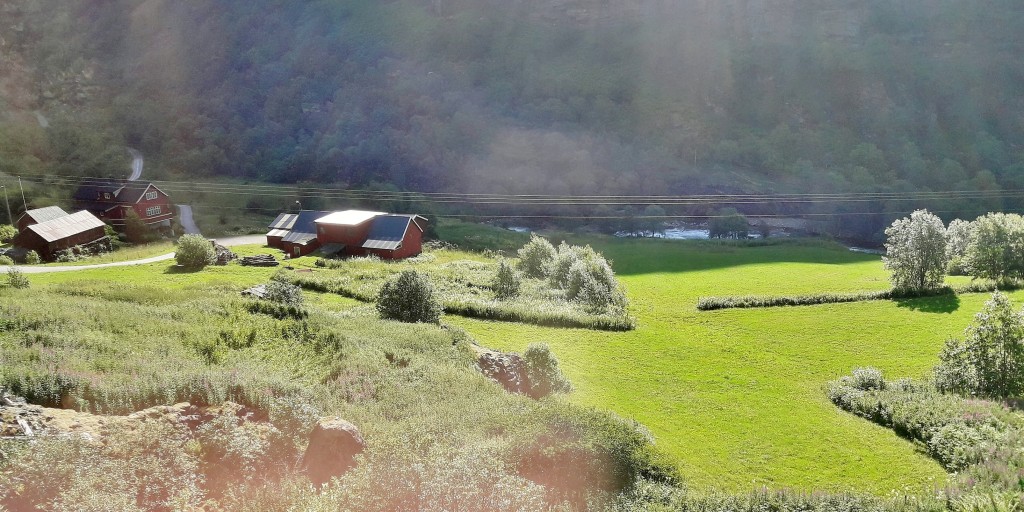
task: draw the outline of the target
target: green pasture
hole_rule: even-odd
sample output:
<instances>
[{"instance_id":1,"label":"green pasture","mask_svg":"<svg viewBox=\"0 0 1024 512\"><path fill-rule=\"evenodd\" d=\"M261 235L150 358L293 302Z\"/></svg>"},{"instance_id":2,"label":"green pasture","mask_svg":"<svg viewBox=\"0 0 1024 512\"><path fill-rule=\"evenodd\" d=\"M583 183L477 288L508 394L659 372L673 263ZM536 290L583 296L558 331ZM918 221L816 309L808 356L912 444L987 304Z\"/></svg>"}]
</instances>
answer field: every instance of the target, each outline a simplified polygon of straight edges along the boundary
<instances>
[{"instance_id":1,"label":"green pasture","mask_svg":"<svg viewBox=\"0 0 1024 512\"><path fill-rule=\"evenodd\" d=\"M636 331L620 332L552 328L447 316L444 321L464 328L481 343L496 349L522 351L532 341L548 342L577 389L570 400L638 420L651 430L658 446L675 460L691 488L745 491L759 487L829 490L857 490L886 495L894 490L913 493L944 484L945 472L918 447L887 430L839 410L824 396L825 383L860 366L878 366L890 377L927 375L946 337L960 333L988 296L983 294L819 306L697 312L695 305L700 296L805 294L825 291L848 292L885 289L888 285L879 257L849 252L839 245L814 241L784 241L746 246L724 243L574 238L573 243L589 243L609 257L627 289L638 325ZM33 288L77 297L88 292L107 301L118 301L118 288L107 289L99 284L110 279L133 284L125 297L135 301L151 295L153 303L188 303L193 294L199 303L229 299L241 288L266 281L275 270L229 265L192 273L178 271L171 261L142 266L31 276ZM335 294L307 293L307 302L341 320L373 316L372 307ZM445 250L443 257L423 258L421 266L449 262L461 253ZM277 251L252 246L234 249L241 254ZM316 370L287 365L296 376ZM461 252L465 260L482 261L480 256ZM373 325L360 325L370 333Z\"/></svg>"},{"instance_id":2,"label":"green pasture","mask_svg":"<svg viewBox=\"0 0 1024 512\"><path fill-rule=\"evenodd\" d=\"M627 288L638 327L634 332L617 333L545 328L451 317L446 320L461 326L482 343L496 349L522 351L530 342L547 341L577 388L574 399L581 404L608 409L647 425L660 447L674 457L690 486L742 491L757 487L842 490L852 489L887 495L892 490L915 492L943 484L946 474L915 445L880 427L838 410L824 395L824 383L859 366L878 366L890 376L926 376L947 336L960 333L985 300L986 294L806 307L698 312L694 306L700 296L805 294L826 291L846 292L886 289L888 285L879 257L853 253L838 245L811 241L747 247L713 242L630 241L595 237L574 242L589 242L613 260L616 271Z\"/></svg>"}]
</instances>

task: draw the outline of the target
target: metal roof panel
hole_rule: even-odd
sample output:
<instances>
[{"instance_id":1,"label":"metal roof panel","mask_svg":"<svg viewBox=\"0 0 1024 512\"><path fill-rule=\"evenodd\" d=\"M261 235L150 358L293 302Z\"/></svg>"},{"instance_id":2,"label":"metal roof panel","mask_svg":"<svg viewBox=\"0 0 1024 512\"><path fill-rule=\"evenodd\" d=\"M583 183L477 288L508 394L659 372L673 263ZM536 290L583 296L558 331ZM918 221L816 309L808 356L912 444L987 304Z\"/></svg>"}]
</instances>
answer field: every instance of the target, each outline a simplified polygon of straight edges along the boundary
<instances>
[{"instance_id":1,"label":"metal roof panel","mask_svg":"<svg viewBox=\"0 0 1024 512\"><path fill-rule=\"evenodd\" d=\"M316 223L321 224L351 226L358 225L382 215L386 214L382 212L374 212L358 210L346 210L344 211L334 212L316 220Z\"/></svg>"},{"instance_id":2,"label":"metal roof panel","mask_svg":"<svg viewBox=\"0 0 1024 512\"><path fill-rule=\"evenodd\" d=\"M32 231L49 243L62 239L96 228L104 226L104 223L89 212L84 210L79 212L45 222L29 226L27 229Z\"/></svg>"}]
</instances>

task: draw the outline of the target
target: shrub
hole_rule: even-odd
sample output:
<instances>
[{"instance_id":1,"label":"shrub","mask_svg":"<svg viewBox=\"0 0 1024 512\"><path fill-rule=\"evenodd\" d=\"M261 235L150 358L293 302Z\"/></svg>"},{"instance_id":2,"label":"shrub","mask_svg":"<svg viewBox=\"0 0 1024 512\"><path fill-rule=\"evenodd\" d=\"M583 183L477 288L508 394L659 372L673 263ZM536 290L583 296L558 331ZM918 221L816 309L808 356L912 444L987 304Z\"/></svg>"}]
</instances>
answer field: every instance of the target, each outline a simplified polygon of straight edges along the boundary
<instances>
[{"instance_id":1,"label":"shrub","mask_svg":"<svg viewBox=\"0 0 1024 512\"><path fill-rule=\"evenodd\" d=\"M295 307L298 308L303 306L304 301L302 290L299 286L279 280L273 278L266 286L266 291L264 298L269 301L285 306Z\"/></svg>"},{"instance_id":2,"label":"shrub","mask_svg":"<svg viewBox=\"0 0 1024 512\"><path fill-rule=\"evenodd\" d=\"M8 270L8 285L13 288L22 289L29 288L30 283L27 277L17 267L11 266Z\"/></svg>"},{"instance_id":3,"label":"shrub","mask_svg":"<svg viewBox=\"0 0 1024 512\"><path fill-rule=\"evenodd\" d=\"M212 244L201 235L193 234L187 234L180 237L178 241L178 245L175 255L176 262L187 269L196 270L201 269L208 265L213 263L216 259L216 254Z\"/></svg>"},{"instance_id":4,"label":"shrub","mask_svg":"<svg viewBox=\"0 0 1024 512\"><path fill-rule=\"evenodd\" d=\"M37 252L33 250L31 250L26 253L25 258L25 263L31 265L39 264L42 260Z\"/></svg>"},{"instance_id":5,"label":"shrub","mask_svg":"<svg viewBox=\"0 0 1024 512\"><path fill-rule=\"evenodd\" d=\"M551 286L560 289L566 289L569 284L571 269L576 262L590 260L600 257L589 245L584 247L576 246L572 246L564 242L559 245L554 261L553 259L548 276Z\"/></svg>"},{"instance_id":6,"label":"shrub","mask_svg":"<svg viewBox=\"0 0 1024 512\"><path fill-rule=\"evenodd\" d=\"M382 318L412 323L438 323L443 310L433 291L433 287L428 277L411 270L403 272L396 278L384 284L377 297L377 309Z\"/></svg>"},{"instance_id":7,"label":"shrub","mask_svg":"<svg viewBox=\"0 0 1024 512\"><path fill-rule=\"evenodd\" d=\"M532 343L528 347L523 356L530 388L529 395L535 398L547 396L553 393L567 393L572 391L572 385L560 370L558 362L545 343Z\"/></svg>"},{"instance_id":8,"label":"shrub","mask_svg":"<svg viewBox=\"0 0 1024 512\"><path fill-rule=\"evenodd\" d=\"M526 276L534 278L544 278L548 273L550 267L556 256L557 252L549 241L533 233L529 242L518 250L519 263L518 261L518 267Z\"/></svg>"},{"instance_id":9,"label":"shrub","mask_svg":"<svg viewBox=\"0 0 1024 512\"><path fill-rule=\"evenodd\" d=\"M858 368L853 371L851 385L857 389L862 391L879 390L885 389L885 384L882 373L878 368L867 367L869 368Z\"/></svg>"},{"instance_id":10,"label":"shrub","mask_svg":"<svg viewBox=\"0 0 1024 512\"><path fill-rule=\"evenodd\" d=\"M498 267L491 284L491 287L498 299L509 299L517 297L520 292L522 283L521 278L514 268L506 260L500 260Z\"/></svg>"},{"instance_id":11,"label":"shrub","mask_svg":"<svg viewBox=\"0 0 1024 512\"><path fill-rule=\"evenodd\" d=\"M0 265L11 266L15 264L14 260L10 257L6 255L0 255Z\"/></svg>"},{"instance_id":12,"label":"shrub","mask_svg":"<svg viewBox=\"0 0 1024 512\"><path fill-rule=\"evenodd\" d=\"M604 309L610 306L625 307L625 295L621 290L611 267L603 257L597 256L590 259L576 261L569 270L569 276L567 285L566 296L569 300L574 300L596 310Z\"/></svg>"},{"instance_id":13,"label":"shrub","mask_svg":"<svg viewBox=\"0 0 1024 512\"><path fill-rule=\"evenodd\" d=\"M11 225L5 224L0 226L0 242L5 243L10 242L18 233L16 228Z\"/></svg>"}]
</instances>

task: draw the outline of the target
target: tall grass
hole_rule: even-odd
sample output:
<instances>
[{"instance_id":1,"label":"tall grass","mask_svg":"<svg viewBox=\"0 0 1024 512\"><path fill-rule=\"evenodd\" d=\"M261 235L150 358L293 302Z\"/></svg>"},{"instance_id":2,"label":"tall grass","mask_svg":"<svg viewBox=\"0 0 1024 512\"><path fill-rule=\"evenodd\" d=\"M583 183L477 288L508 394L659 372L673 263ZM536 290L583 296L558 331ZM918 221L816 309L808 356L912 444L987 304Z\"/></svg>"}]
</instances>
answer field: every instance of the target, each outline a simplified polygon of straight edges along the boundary
<instances>
[{"instance_id":1,"label":"tall grass","mask_svg":"<svg viewBox=\"0 0 1024 512\"><path fill-rule=\"evenodd\" d=\"M578 302L566 299L564 290L552 289L545 280L524 278L518 298L499 300L491 288L493 277L498 267L497 261L489 258L468 259L469 254L441 249L404 262L386 262L371 258L360 258L332 261L322 261L300 272L282 271L281 277L291 283L312 291L336 294L365 302L373 302L385 282L400 271L413 269L429 276L446 313L489 320L520 322L552 327L582 328L615 331L623 331L635 328L635 320L623 309L614 305L596 310Z\"/></svg>"}]
</instances>

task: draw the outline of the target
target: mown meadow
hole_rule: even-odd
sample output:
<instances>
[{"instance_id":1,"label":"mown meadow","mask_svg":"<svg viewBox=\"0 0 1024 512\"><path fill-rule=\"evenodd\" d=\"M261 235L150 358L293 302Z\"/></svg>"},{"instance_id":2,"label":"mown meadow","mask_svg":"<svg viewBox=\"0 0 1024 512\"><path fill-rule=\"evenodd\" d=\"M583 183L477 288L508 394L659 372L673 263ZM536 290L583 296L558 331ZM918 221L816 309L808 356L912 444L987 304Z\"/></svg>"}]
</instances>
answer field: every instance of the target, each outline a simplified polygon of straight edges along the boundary
<instances>
[{"instance_id":1,"label":"mown meadow","mask_svg":"<svg viewBox=\"0 0 1024 512\"><path fill-rule=\"evenodd\" d=\"M988 293L812 306L700 312L696 306L700 297L759 295L785 296L832 292L882 291L890 287L878 256L853 253L831 242L784 240L742 245L728 243L623 240L595 237L574 240L589 243L613 260L617 274L628 289L637 330L621 333L539 327L450 318L486 345L499 349L522 351L530 342L548 342L577 389L573 397L578 403L609 409L645 424L674 460L690 486L741 491L756 487L812 489L853 489L879 494L920 491L944 484L945 472L918 447L889 431L837 410L824 394L825 383L860 366L877 366L892 376L927 377L946 338L960 333L988 297ZM967 284L966 278L949 278L950 285Z\"/></svg>"}]
</instances>

